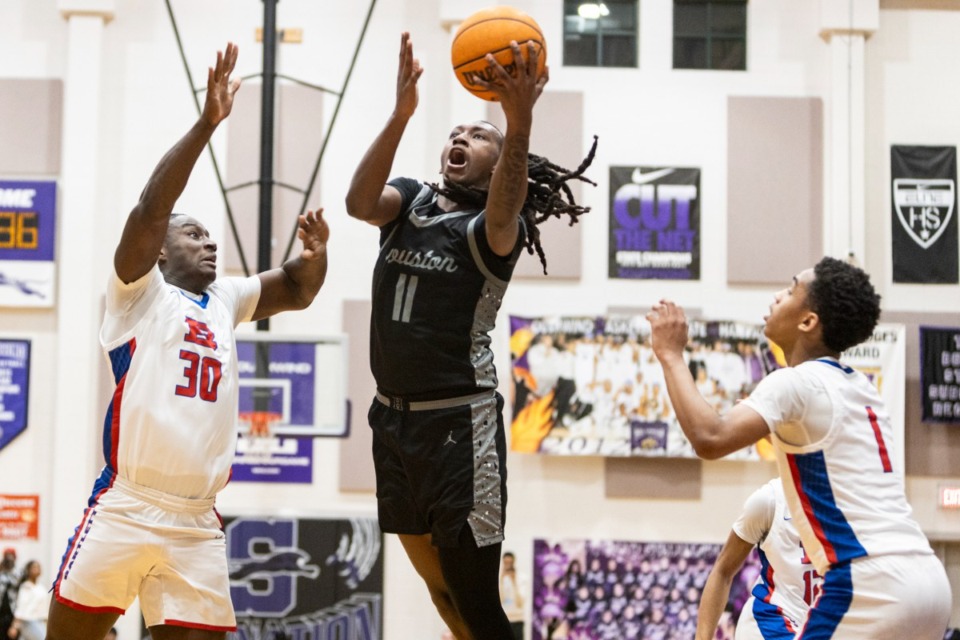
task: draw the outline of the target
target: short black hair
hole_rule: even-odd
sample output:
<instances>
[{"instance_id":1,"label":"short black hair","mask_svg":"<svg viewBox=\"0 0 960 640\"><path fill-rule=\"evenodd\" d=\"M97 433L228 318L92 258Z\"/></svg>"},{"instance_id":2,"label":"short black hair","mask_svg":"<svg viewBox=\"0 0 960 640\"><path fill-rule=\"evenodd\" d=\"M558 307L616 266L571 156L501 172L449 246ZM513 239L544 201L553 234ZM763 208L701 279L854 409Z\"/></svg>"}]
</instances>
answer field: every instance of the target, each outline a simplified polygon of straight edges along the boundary
<instances>
[{"instance_id":1,"label":"short black hair","mask_svg":"<svg viewBox=\"0 0 960 640\"><path fill-rule=\"evenodd\" d=\"M814 268L814 279L808 286L808 299L811 310L818 314L822 328L823 342L831 350L839 353L868 339L872 334L880 316L880 295L876 293L868 275L861 269L844 261L825 256Z\"/></svg>"}]
</instances>

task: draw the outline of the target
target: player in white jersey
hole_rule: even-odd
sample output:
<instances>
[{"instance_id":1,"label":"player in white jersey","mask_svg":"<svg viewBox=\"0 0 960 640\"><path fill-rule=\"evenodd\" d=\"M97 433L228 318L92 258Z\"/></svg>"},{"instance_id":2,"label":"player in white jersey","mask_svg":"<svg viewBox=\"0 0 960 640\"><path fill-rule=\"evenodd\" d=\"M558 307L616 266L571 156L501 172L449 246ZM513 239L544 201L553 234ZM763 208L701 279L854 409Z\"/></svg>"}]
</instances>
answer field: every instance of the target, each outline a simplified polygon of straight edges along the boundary
<instances>
[{"instance_id":1,"label":"player in white jersey","mask_svg":"<svg viewBox=\"0 0 960 640\"><path fill-rule=\"evenodd\" d=\"M781 480L774 479L756 490L748 499L715 563L703 592L698 612L697 640L712 640L721 615L728 600L732 582L752 549L756 547L760 556L761 570L737 623L735 640L792 640L805 619L810 605L820 591L821 578L804 552L785 500Z\"/></svg>"},{"instance_id":2,"label":"player in white jersey","mask_svg":"<svg viewBox=\"0 0 960 640\"><path fill-rule=\"evenodd\" d=\"M824 579L822 591L796 638L800 640L835 638L846 640L941 640L950 615L951 595L945 571L913 517L904 492L902 469L895 469L889 451L893 437L891 422L877 390L865 376L839 362L840 353L870 337L880 315L879 299L863 270L829 257L794 277L791 286L777 293L766 320L765 335L783 349L788 366L764 378L749 397L722 416L702 399L682 355L689 335L683 310L664 299L650 313L655 352L662 365L678 421L700 457L717 459L771 434L789 507L806 552Z\"/></svg>"},{"instance_id":3,"label":"player in white jersey","mask_svg":"<svg viewBox=\"0 0 960 640\"><path fill-rule=\"evenodd\" d=\"M219 640L236 625L230 598L224 534L213 500L228 481L235 447L238 370L234 330L239 323L310 305L325 279L328 229L320 213L300 216L298 233L303 244L302 253L279 268L248 278L216 278L217 246L197 219L171 212L197 160L219 123L229 115L240 82L230 77L237 59L237 47L230 43L209 72L205 106L197 123L160 161L129 216L114 257L114 273L108 285L100 342L110 361L117 385L103 425L104 466L77 531L69 542L54 585L47 637L53 640L101 640L138 595L145 621L154 640Z\"/></svg>"}]
</instances>

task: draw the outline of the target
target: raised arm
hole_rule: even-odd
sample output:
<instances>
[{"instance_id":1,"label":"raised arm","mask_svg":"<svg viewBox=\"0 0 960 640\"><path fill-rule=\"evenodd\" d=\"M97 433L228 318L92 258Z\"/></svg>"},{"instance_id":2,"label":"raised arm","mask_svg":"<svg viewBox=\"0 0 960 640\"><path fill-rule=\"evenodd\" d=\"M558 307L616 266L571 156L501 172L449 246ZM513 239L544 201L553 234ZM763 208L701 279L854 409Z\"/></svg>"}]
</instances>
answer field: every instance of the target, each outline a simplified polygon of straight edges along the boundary
<instances>
[{"instance_id":1,"label":"raised arm","mask_svg":"<svg viewBox=\"0 0 960 640\"><path fill-rule=\"evenodd\" d=\"M237 61L238 47L228 42L225 52L217 52L216 66L209 68L205 104L201 116L193 126L162 158L151 175L137 203L128 216L114 259L116 273L124 283L133 282L147 273L157 262L167 230L170 215L177 200L182 193L197 160L219 123L228 116L232 108L234 96L239 88L241 80L229 78Z\"/></svg>"},{"instance_id":2,"label":"raised arm","mask_svg":"<svg viewBox=\"0 0 960 640\"><path fill-rule=\"evenodd\" d=\"M503 109L507 124L501 155L491 179L486 211L486 235L491 248L497 255L506 256L514 250L519 232L519 215L527 195L528 171L527 161L533 116L532 110L548 79L548 69L541 77L537 77L539 54L532 42L527 44L527 60L523 59L520 46L515 42L511 42L517 72L515 77L511 76L496 60L491 54L487 54L487 62L494 68L496 80L492 83L479 82L482 87L492 89L497 95Z\"/></svg>"},{"instance_id":3,"label":"raised arm","mask_svg":"<svg viewBox=\"0 0 960 640\"><path fill-rule=\"evenodd\" d=\"M409 33L404 32L401 37L397 86L396 105L385 126L364 155L353 176L346 198L346 208L349 215L377 226L381 226L393 220L399 215L402 199L398 190L386 185L395 155L406 126L416 109L418 102L417 82L423 71L418 60L414 58Z\"/></svg>"},{"instance_id":4,"label":"raised arm","mask_svg":"<svg viewBox=\"0 0 960 640\"><path fill-rule=\"evenodd\" d=\"M300 255L287 261L279 268L260 273L261 291L260 297L252 319L259 320L284 311L304 309L311 304L324 282L327 269L327 244L329 237L329 229L322 215L323 210L319 209L315 214L309 210L305 216L299 216L298 235L303 245Z\"/></svg>"},{"instance_id":5,"label":"raised arm","mask_svg":"<svg viewBox=\"0 0 960 640\"><path fill-rule=\"evenodd\" d=\"M652 328L652 347L663 369L668 393L679 423L698 456L707 459L716 459L753 444L770 433L767 424L757 412L743 404L737 404L722 416L702 397L683 357L683 351L688 339L688 329L685 315L682 309L672 302L661 300L647 316Z\"/></svg>"},{"instance_id":6,"label":"raised arm","mask_svg":"<svg viewBox=\"0 0 960 640\"><path fill-rule=\"evenodd\" d=\"M698 610L696 640L714 640L718 623L727 603L733 579L742 566L753 546L739 537L735 532L731 531L710 573L702 594Z\"/></svg>"}]
</instances>

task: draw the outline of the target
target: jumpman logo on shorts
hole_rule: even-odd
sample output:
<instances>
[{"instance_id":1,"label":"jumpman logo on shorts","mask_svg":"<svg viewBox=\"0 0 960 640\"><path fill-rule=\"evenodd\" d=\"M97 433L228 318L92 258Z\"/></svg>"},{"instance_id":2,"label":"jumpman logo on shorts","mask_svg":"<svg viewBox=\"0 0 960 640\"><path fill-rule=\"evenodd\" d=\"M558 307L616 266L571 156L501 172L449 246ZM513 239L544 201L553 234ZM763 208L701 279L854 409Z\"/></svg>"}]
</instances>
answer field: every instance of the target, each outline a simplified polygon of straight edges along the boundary
<instances>
[{"instance_id":1,"label":"jumpman logo on shorts","mask_svg":"<svg viewBox=\"0 0 960 640\"><path fill-rule=\"evenodd\" d=\"M454 444L458 443L452 438L452 429L448 434L447 440L443 443L443 447L449 444Z\"/></svg>"}]
</instances>

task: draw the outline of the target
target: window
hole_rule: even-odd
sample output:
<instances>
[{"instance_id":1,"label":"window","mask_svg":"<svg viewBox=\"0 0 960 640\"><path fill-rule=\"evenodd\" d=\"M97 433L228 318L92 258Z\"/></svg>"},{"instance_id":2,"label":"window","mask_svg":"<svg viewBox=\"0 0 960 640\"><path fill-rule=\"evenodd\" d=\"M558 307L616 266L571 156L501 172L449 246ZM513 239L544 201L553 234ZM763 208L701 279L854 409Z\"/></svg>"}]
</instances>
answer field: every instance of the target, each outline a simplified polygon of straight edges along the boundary
<instances>
[{"instance_id":1,"label":"window","mask_svg":"<svg viewBox=\"0 0 960 640\"><path fill-rule=\"evenodd\" d=\"M746 24L747 0L674 0L674 27L673 68L681 69L746 70Z\"/></svg>"},{"instance_id":2,"label":"window","mask_svg":"<svg viewBox=\"0 0 960 640\"><path fill-rule=\"evenodd\" d=\"M638 0L605 0L601 1L579 0L564 0L564 42L563 65L570 66L637 67L637 26Z\"/></svg>"}]
</instances>

